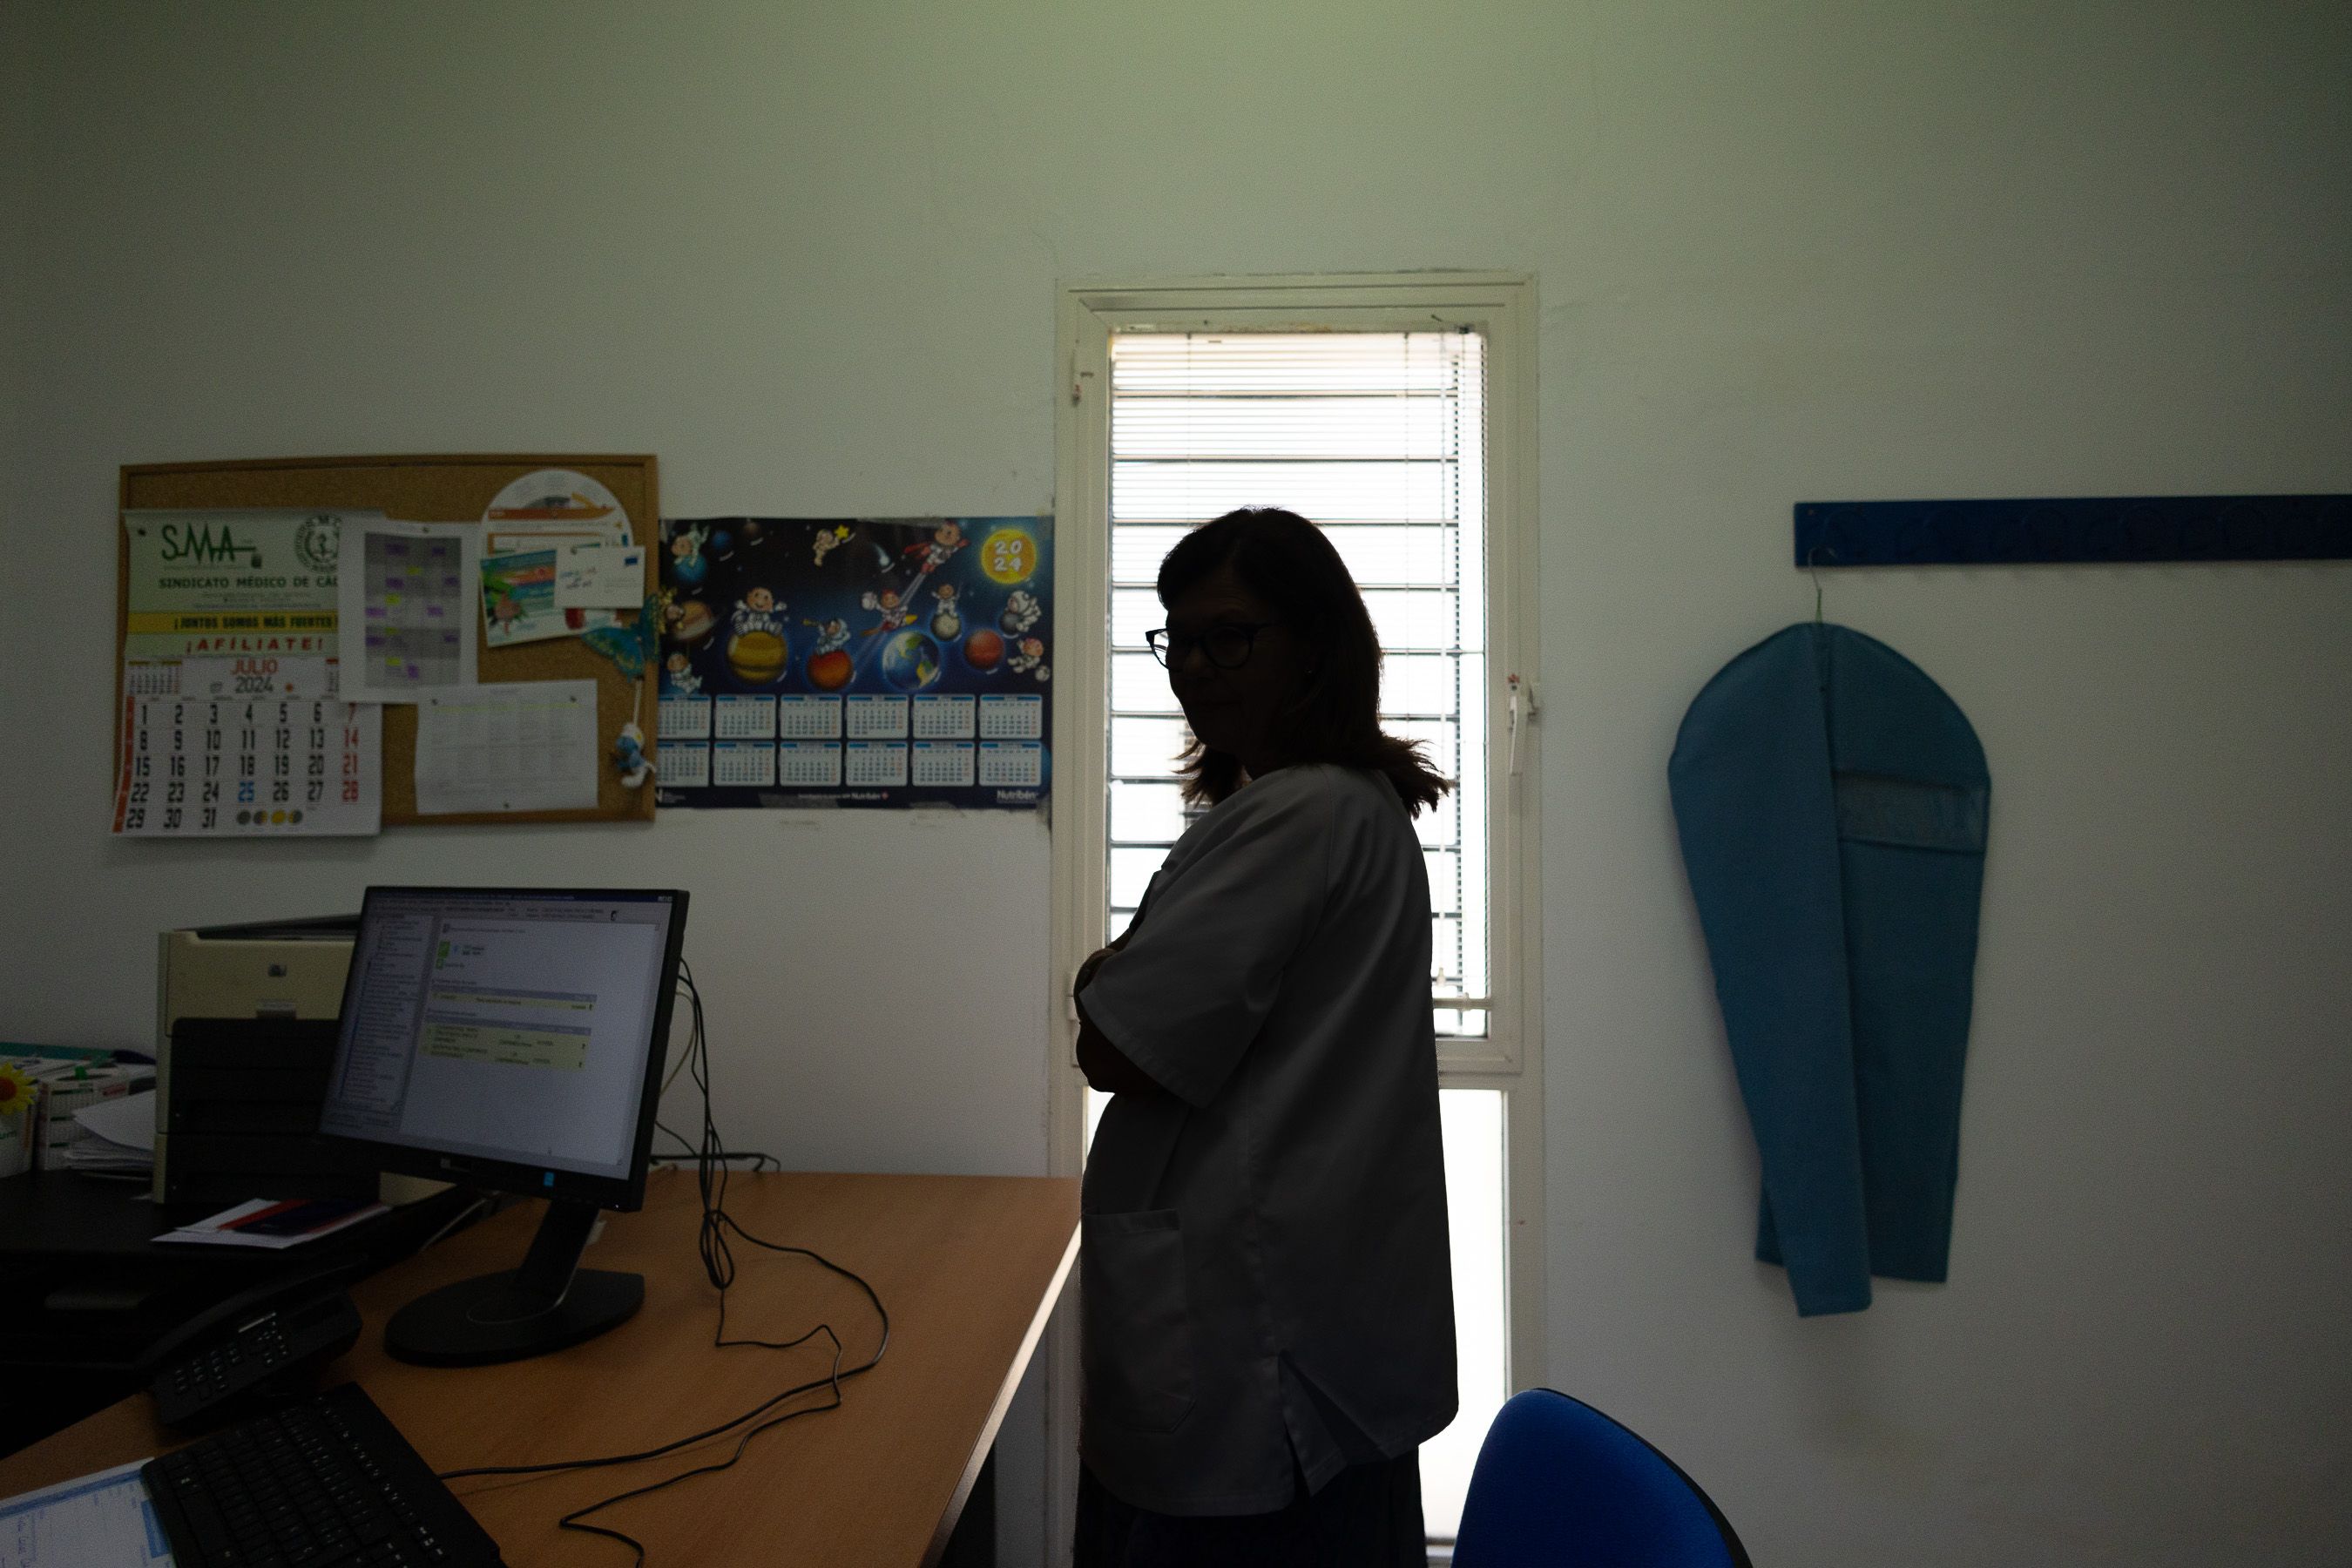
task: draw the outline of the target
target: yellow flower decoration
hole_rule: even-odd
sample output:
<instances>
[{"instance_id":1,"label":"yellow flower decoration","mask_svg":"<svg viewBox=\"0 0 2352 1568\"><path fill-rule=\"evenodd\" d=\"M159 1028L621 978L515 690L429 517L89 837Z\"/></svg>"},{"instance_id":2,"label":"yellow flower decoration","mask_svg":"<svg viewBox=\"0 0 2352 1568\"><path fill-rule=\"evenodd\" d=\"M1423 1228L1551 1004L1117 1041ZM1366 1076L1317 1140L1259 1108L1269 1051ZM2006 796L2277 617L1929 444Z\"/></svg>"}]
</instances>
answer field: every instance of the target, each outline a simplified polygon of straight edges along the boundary
<instances>
[{"instance_id":1,"label":"yellow flower decoration","mask_svg":"<svg viewBox=\"0 0 2352 1568\"><path fill-rule=\"evenodd\" d=\"M0 1064L0 1116L12 1116L29 1110L33 1102L36 1086L30 1078L13 1065Z\"/></svg>"}]
</instances>

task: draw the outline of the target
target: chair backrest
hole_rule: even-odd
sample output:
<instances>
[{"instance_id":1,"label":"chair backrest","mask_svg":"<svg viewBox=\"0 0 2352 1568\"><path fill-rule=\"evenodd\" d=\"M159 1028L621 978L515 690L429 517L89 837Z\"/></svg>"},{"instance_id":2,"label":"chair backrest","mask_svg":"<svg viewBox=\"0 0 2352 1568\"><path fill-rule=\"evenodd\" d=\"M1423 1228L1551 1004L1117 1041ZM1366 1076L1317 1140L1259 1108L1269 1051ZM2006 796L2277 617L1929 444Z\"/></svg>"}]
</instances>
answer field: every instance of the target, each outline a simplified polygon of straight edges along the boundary
<instances>
[{"instance_id":1,"label":"chair backrest","mask_svg":"<svg viewBox=\"0 0 2352 1568\"><path fill-rule=\"evenodd\" d=\"M1518 1394L1503 1407L1484 1441L1466 1495L1453 1561L1457 1568L1748 1568L1751 1562L1732 1528L1705 1492L1668 1458L1624 1426L1582 1402L1549 1389Z\"/></svg>"}]
</instances>

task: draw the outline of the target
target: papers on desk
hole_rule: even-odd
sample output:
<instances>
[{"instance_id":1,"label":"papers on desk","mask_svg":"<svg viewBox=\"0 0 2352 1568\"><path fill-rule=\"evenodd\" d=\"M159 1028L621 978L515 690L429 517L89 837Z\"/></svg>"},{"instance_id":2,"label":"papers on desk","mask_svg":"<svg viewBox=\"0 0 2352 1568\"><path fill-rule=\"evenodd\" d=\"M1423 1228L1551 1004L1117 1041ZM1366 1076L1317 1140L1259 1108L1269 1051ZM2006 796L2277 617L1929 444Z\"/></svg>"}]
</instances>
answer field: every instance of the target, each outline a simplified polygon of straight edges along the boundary
<instances>
[{"instance_id":1,"label":"papers on desk","mask_svg":"<svg viewBox=\"0 0 2352 1568\"><path fill-rule=\"evenodd\" d=\"M257 1199L153 1237L156 1242L245 1247L278 1250L313 1241L389 1211L383 1203L359 1203L350 1200L280 1200Z\"/></svg>"},{"instance_id":2,"label":"papers on desk","mask_svg":"<svg viewBox=\"0 0 2352 1568\"><path fill-rule=\"evenodd\" d=\"M144 1461L132 1462L0 1501L0 1568L169 1568L174 1560L139 1473Z\"/></svg>"},{"instance_id":3,"label":"papers on desk","mask_svg":"<svg viewBox=\"0 0 2352 1568\"><path fill-rule=\"evenodd\" d=\"M156 1093L151 1089L87 1104L71 1114L81 1134L58 1151L58 1166L66 1169L98 1173L146 1175L153 1171Z\"/></svg>"}]
</instances>

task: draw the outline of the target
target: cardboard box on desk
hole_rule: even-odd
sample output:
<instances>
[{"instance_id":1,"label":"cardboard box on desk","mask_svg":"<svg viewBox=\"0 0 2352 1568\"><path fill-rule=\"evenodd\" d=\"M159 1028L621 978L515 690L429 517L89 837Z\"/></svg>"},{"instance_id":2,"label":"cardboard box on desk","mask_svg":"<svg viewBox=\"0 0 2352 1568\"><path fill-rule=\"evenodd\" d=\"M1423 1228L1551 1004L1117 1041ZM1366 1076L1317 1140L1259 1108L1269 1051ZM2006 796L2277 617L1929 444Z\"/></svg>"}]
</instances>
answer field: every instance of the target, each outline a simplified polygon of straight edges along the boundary
<instances>
[{"instance_id":1,"label":"cardboard box on desk","mask_svg":"<svg viewBox=\"0 0 2352 1568\"><path fill-rule=\"evenodd\" d=\"M62 1151L87 1134L85 1130L75 1119L74 1112L102 1100L120 1098L153 1086L154 1068L142 1064L121 1064L95 1067L78 1063L50 1068L36 1079L42 1089L42 1102L36 1111L35 1163L42 1171L62 1169Z\"/></svg>"},{"instance_id":2,"label":"cardboard box on desk","mask_svg":"<svg viewBox=\"0 0 2352 1568\"><path fill-rule=\"evenodd\" d=\"M0 1045L0 1068L5 1068L26 1090L14 1095L15 1105L9 1114L0 1115L0 1178L24 1173L34 1167L36 1145L39 1136L45 1091L42 1076L59 1066L70 1066L74 1063L45 1056L32 1046Z\"/></svg>"}]
</instances>

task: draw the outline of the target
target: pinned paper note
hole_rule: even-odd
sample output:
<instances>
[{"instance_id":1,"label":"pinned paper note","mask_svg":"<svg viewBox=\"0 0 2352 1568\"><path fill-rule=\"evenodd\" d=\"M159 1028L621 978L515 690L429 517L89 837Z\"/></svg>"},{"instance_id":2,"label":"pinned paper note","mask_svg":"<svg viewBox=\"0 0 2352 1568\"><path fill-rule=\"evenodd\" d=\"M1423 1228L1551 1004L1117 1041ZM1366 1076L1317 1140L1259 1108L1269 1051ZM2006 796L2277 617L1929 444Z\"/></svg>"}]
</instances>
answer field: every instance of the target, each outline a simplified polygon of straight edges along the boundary
<instances>
[{"instance_id":1,"label":"pinned paper note","mask_svg":"<svg viewBox=\"0 0 2352 1568\"><path fill-rule=\"evenodd\" d=\"M339 592L342 698L357 702L412 702L424 691L468 686L475 680L478 530L469 524L438 524L366 520L344 522Z\"/></svg>"},{"instance_id":2,"label":"pinned paper note","mask_svg":"<svg viewBox=\"0 0 2352 1568\"><path fill-rule=\"evenodd\" d=\"M483 557L480 563L486 646L495 648L569 635L572 632L556 601L558 552L551 548Z\"/></svg>"},{"instance_id":3,"label":"pinned paper note","mask_svg":"<svg viewBox=\"0 0 2352 1568\"><path fill-rule=\"evenodd\" d=\"M536 472L509 484L484 511L484 549L491 554L563 550L572 544L634 547L628 515L610 489L588 477L570 470L551 469ZM590 633L614 626L620 618L614 610L636 607L644 595L641 575L635 594L609 606L558 600L564 632Z\"/></svg>"},{"instance_id":4,"label":"pinned paper note","mask_svg":"<svg viewBox=\"0 0 2352 1568\"><path fill-rule=\"evenodd\" d=\"M597 683L593 679L478 685L466 690L426 694L419 700L415 759L415 809L422 816L593 809L597 804L601 763L595 731Z\"/></svg>"},{"instance_id":5,"label":"pinned paper note","mask_svg":"<svg viewBox=\"0 0 2352 1568\"><path fill-rule=\"evenodd\" d=\"M573 543L562 547L555 584L555 602L561 609L636 609L645 596L645 550L638 546L616 546L600 543Z\"/></svg>"}]
</instances>

